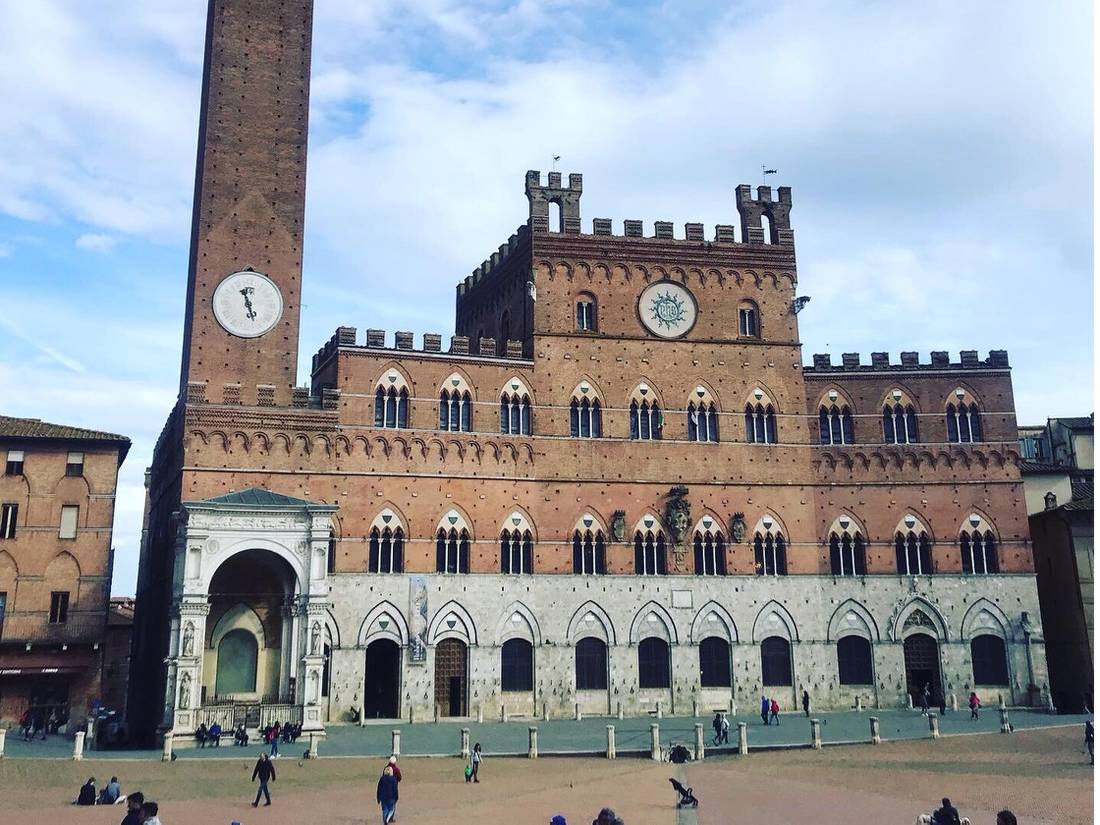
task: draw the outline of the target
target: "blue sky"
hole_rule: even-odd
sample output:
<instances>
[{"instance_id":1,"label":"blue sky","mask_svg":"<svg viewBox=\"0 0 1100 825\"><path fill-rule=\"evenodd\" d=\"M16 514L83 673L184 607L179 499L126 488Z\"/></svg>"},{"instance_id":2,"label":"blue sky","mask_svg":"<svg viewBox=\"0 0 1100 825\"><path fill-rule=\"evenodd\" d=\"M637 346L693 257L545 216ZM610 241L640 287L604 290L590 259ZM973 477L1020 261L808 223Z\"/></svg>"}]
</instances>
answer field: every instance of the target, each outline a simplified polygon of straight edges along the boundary
<instances>
[{"instance_id":1,"label":"blue sky","mask_svg":"<svg viewBox=\"0 0 1100 825\"><path fill-rule=\"evenodd\" d=\"M586 2L575 0L316 0L300 382L306 382L309 355L341 324L452 333L454 285L524 221L523 173L561 155L560 170L585 173L582 215L587 229L593 216L676 222L735 223L734 186L758 182L761 163L780 170L771 183L792 186L801 293L814 299L800 317L805 362L815 352L916 350L1009 349L1020 421L1092 411L1092 11L1086 2L1066 2L1039 14L1034 3L880 2ZM133 593L145 470L178 382L206 0L0 1L0 301L0 412L127 433L135 443L122 471L116 526L116 594Z\"/></svg>"}]
</instances>

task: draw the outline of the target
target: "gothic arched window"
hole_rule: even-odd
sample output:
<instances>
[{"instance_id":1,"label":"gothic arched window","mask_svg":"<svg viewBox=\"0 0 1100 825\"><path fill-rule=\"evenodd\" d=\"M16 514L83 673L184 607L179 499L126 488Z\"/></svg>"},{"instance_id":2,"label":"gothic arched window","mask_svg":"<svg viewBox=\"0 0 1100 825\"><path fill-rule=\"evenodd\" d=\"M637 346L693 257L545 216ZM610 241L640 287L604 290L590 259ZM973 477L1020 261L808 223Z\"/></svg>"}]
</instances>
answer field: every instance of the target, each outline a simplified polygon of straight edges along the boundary
<instances>
[{"instance_id":1,"label":"gothic arched window","mask_svg":"<svg viewBox=\"0 0 1100 825\"><path fill-rule=\"evenodd\" d=\"M724 537L713 519L707 517L697 525L693 538L694 569L696 575L726 575L727 571L725 545Z\"/></svg>"},{"instance_id":2,"label":"gothic arched window","mask_svg":"<svg viewBox=\"0 0 1100 825\"><path fill-rule=\"evenodd\" d=\"M606 574L606 562L605 539L603 531L599 529L593 530L586 528L583 532L577 528L573 534L573 573L578 574Z\"/></svg>"},{"instance_id":3,"label":"gothic arched window","mask_svg":"<svg viewBox=\"0 0 1100 825\"><path fill-rule=\"evenodd\" d=\"M667 571L665 553L665 538L663 530L646 529L645 531L639 530L635 532L634 542L635 548L635 572L639 575L665 575Z\"/></svg>"},{"instance_id":4,"label":"gothic arched window","mask_svg":"<svg viewBox=\"0 0 1100 825\"><path fill-rule=\"evenodd\" d=\"M846 404L839 407L834 403L828 406L822 405L819 410L819 420L820 442L824 445L845 445L854 443L854 429L852 413Z\"/></svg>"},{"instance_id":5,"label":"gothic arched window","mask_svg":"<svg viewBox=\"0 0 1100 825\"><path fill-rule=\"evenodd\" d=\"M403 571L403 556L404 534L400 526L392 531L388 526L381 530L377 527L373 527L370 532L369 543L369 561L368 568L370 573L399 573Z\"/></svg>"}]
</instances>

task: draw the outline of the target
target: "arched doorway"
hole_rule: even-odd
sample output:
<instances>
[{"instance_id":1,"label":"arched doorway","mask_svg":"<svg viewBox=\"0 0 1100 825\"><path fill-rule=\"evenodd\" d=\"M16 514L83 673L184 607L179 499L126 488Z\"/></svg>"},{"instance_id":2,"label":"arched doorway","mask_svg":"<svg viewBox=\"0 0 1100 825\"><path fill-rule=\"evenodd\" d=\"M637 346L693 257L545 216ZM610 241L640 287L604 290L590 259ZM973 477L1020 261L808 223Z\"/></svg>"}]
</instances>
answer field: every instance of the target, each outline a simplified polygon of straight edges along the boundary
<instances>
[{"instance_id":1,"label":"arched doorway","mask_svg":"<svg viewBox=\"0 0 1100 825\"><path fill-rule=\"evenodd\" d=\"M466 644L459 639L444 639L435 646L435 705L441 716L458 717L467 716L467 681L468 657Z\"/></svg>"},{"instance_id":2,"label":"arched doorway","mask_svg":"<svg viewBox=\"0 0 1100 825\"><path fill-rule=\"evenodd\" d=\"M940 667L938 644L935 638L925 633L915 633L904 639L904 656L907 690L915 704L919 702L924 685L928 685L934 700L941 690Z\"/></svg>"},{"instance_id":3,"label":"arched doorway","mask_svg":"<svg viewBox=\"0 0 1100 825\"><path fill-rule=\"evenodd\" d=\"M366 651L365 683L364 688L364 719L399 719L400 664L401 650L396 642L386 639L379 639L369 644Z\"/></svg>"},{"instance_id":4,"label":"arched doorway","mask_svg":"<svg viewBox=\"0 0 1100 825\"><path fill-rule=\"evenodd\" d=\"M230 631L221 638L218 647L215 695L226 696L236 694L251 694L256 692L256 684L258 645L255 635L242 627Z\"/></svg>"}]
</instances>

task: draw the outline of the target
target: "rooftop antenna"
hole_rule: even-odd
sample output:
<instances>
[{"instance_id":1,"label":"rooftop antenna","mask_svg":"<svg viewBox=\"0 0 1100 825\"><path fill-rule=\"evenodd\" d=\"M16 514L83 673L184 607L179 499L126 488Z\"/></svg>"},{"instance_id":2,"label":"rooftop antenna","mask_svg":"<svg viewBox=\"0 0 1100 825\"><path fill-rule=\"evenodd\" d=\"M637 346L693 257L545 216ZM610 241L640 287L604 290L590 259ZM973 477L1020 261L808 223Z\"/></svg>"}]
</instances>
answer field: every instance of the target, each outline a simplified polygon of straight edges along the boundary
<instances>
[{"instance_id":1,"label":"rooftop antenna","mask_svg":"<svg viewBox=\"0 0 1100 825\"><path fill-rule=\"evenodd\" d=\"M556 171L557 164L560 160L560 155L552 155L552 171Z\"/></svg>"},{"instance_id":2,"label":"rooftop antenna","mask_svg":"<svg viewBox=\"0 0 1100 825\"><path fill-rule=\"evenodd\" d=\"M766 184L766 177L777 173L777 169L771 169L767 168L765 164L762 164L762 184Z\"/></svg>"}]
</instances>

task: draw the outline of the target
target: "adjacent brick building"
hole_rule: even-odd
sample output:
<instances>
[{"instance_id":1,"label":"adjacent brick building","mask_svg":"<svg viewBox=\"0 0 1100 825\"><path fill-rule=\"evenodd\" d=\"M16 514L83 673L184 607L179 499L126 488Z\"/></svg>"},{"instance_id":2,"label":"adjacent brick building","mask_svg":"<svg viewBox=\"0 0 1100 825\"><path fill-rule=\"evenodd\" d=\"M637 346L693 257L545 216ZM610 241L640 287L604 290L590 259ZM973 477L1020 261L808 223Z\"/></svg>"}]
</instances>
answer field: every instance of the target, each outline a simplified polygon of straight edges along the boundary
<instances>
[{"instance_id":1,"label":"adjacent brick building","mask_svg":"<svg viewBox=\"0 0 1100 825\"><path fill-rule=\"evenodd\" d=\"M81 724L92 703L101 698L101 676L113 561L112 532L118 471L131 443L121 435L47 423L36 419L0 416L0 457L4 462L0 483L0 723L15 723L28 710Z\"/></svg>"},{"instance_id":2,"label":"adjacent brick building","mask_svg":"<svg viewBox=\"0 0 1100 825\"><path fill-rule=\"evenodd\" d=\"M210 15L181 394L158 443L149 479L148 521L139 574L134 652L145 683L130 696L132 723L187 739L198 722L301 718L307 730L361 718L645 713L658 703L674 714L756 702L763 691L790 708L806 688L818 706L896 705L928 685L935 694L979 689L1017 703L1045 702L1046 670L1030 545L1019 472L1011 378L1006 352L886 356L819 356L802 365L791 189L737 187L738 227L623 221L621 234L607 218L581 223L582 176L526 173L527 221L457 288L455 336L426 335L417 350L411 333L341 327L315 355L310 388L294 386L300 289L311 2L212 0Z\"/></svg>"}]
</instances>

